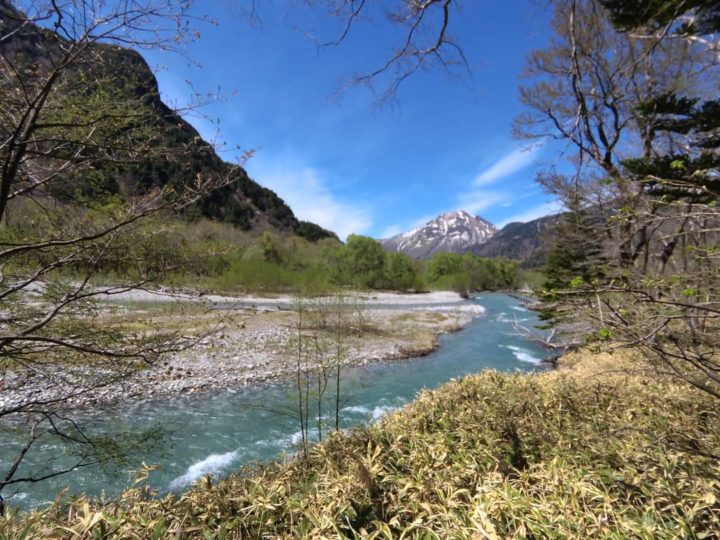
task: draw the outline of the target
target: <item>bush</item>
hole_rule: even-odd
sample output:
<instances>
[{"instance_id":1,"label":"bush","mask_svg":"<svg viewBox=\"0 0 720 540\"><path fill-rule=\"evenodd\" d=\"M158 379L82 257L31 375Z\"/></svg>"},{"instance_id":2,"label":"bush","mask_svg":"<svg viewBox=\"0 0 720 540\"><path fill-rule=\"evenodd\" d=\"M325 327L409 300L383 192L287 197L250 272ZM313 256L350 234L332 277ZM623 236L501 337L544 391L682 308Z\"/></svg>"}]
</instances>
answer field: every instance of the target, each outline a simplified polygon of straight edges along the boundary
<instances>
[{"instance_id":1,"label":"bush","mask_svg":"<svg viewBox=\"0 0 720 540\"><path fill-rule=\"evenodd\" d=\"M463 255L454 253L442 253L435 253L427 264L425 274L428 283L435 289L448 289L460 292L468 292L485 290L514 289L519 285L517 262L502 258L489 259L475 256L469 253Z\"/></svg>"}]
</instances>

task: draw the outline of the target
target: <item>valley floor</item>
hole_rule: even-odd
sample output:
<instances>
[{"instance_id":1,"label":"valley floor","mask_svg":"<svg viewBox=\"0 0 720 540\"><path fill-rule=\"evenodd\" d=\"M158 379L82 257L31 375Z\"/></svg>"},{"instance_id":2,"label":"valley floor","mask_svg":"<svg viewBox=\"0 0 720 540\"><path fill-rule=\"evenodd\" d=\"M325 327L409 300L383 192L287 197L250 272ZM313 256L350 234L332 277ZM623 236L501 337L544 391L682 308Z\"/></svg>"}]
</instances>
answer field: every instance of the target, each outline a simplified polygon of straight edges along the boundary
<instances>
[{"instance_id":1,"label":"valley floor","mask_svg":"<svg viewBox=\"0 0 720 540\"><path fill-rule=\"evenodd\" d=\"M234 297L138 290L122 293L105 302L94 324L127 332L161 332L201 336L194 347L172 355L120 382L87 392L83 391L83 382L91 379L96 366L70 364L58 367L52 375L57 384L52 387L22 373L6 373L0 405L4 407L30 399L52 400L55 395L77 386L76 396L70 401L78 406L105 404L127 399L148 399L255 384L290 376L295 370L298 313L297 299L285 296L266 298L251 296ZM439 334L460 330L484 310L481 306L466 304L456 293L436 292L421 295L380 293L350 295L342 300L344 308L349 313L343 347L347 350L342 361L347 365L359 365L382 360L405 359L427 354L436 348ZM304 302L308 313L331 309L334 299L315 299Z\"/></svg>"}]
</instances>

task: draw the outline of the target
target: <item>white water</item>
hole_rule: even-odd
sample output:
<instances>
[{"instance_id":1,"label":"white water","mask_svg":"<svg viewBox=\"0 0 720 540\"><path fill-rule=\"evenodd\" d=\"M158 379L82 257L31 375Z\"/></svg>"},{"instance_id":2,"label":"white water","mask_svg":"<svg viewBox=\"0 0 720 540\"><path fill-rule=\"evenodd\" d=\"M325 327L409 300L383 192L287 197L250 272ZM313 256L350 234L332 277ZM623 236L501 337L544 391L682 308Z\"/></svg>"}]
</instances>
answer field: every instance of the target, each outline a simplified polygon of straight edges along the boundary
<instances>
[{"instance_id":1,"label":"white water","mask_svg":"<svg viewBox=\"0 0 720 540\"><path fill-rule=\"evenodd\" d=\"M543 360L535 356L528 350L523 348L511 345L505 345L506 348L512 351L513 355L520 361L529 363L537 365Z\"/></svg>"},{"instance_id":2,"label":"white water","mask_svg":"<svg viewBox=\"0 0 720 540\"><path fill-rule=\"evenodd\" d=\"M211 454L204 459L190 466L187 471L183 475L176 478L170 482L169 490L177 490L186 487L202 477L219 473L231 465L239 456L239 451L235 451L222 454Z\"/></svg>"},{"instance_id":3,"label":"white water","mask_svg":"<svg viewBox=\"0 0 720 540\"><path fill-rule=\"evenodd\" d=\"M380 405L370 408L363 406L352 406L343 408L341 412L355 413L370 417L373 420L377 420L386 414L393 411L398 409L398 407L389 406L385 405Z\"/></svg>"}]
</instances>

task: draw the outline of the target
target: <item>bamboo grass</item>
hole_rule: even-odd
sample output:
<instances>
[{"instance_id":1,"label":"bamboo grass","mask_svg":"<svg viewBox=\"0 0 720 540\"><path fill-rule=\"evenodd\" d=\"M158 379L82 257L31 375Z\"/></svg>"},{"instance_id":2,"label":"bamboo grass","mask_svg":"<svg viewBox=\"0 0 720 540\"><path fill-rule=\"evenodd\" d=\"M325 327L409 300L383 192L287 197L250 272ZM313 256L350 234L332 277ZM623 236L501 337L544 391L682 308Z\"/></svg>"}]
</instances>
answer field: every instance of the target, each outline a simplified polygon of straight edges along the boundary
<instances>
[{"instance_id":1,"label":"bamboo grass","mask_svg":"<svg viewBox=\"0 0 720 540\"><path fill-rule=\"evenodd\" d=\"M216 483L204 478L180 498L157 499L141 482L124 493L118 503L99 505L82 499L29 514L12 514L0 524L0 538L146 539L175 538L408 538L431 539L559 538L717 538L720 534L720 412L717 401L679 382L649 374L631 354L595 355L585 352L564 360L558 371L527 376L489 371L449 383L435 391L423 392L412 404L371 426L338 434L311 448L308 458L254 466Z\"/></svg>"}]
</instances>

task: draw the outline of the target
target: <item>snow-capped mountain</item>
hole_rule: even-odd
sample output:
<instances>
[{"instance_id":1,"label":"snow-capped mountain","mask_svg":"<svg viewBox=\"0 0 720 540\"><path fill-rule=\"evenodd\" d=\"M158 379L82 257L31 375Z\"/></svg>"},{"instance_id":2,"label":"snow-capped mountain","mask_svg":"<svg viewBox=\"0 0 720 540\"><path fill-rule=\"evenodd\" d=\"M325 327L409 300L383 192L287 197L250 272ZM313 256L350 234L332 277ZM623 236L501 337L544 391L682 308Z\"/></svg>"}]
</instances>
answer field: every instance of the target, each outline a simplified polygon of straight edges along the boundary
<instances>
[{"instance_id":1,"label":"snow-capped mountain","mask_svg":"<svg viewBox=\"0 0 720 540\"><path fill-rule=\"evenodd\" d=\"M454 211L442 214L424 225L380 242L387 251L395 251L404 253L414 258L422 259L431 257L435 252L465 252L471 246L481 244L497 232L497 228L486 220L463 211Z\"/></svg>"}]
</instances>

